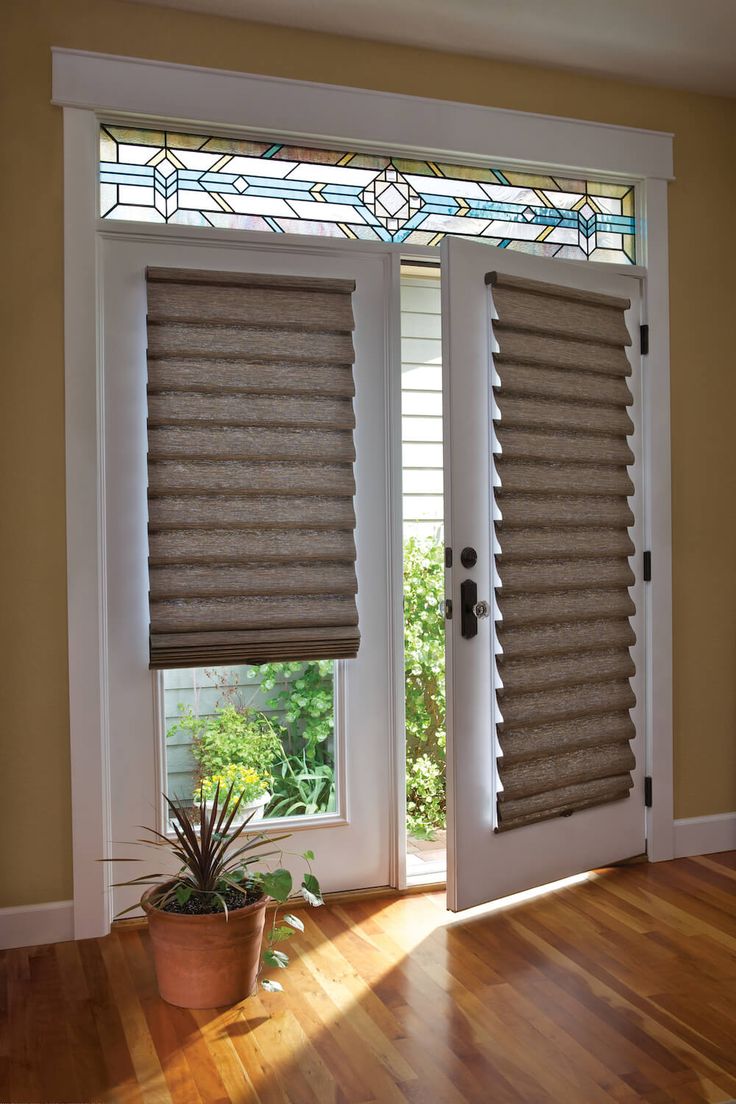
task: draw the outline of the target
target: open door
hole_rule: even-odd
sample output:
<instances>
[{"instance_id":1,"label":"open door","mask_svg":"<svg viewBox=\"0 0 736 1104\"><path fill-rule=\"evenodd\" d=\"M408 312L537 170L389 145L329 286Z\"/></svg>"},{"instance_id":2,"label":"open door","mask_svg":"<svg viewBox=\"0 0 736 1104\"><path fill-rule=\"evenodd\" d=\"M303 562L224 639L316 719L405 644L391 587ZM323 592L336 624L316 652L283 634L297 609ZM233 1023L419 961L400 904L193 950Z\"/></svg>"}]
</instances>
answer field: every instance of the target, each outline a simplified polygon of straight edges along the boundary
<instances>
[{"instance_id":1,"label":"open door","mask_svg":"<svg viewBox=\"0 0 736 1104\"><path fill-rule=\"evenodd\" d=\"M639 280L599 265L567 263L498 250L466 240L446 238L442 246L445 499L447 631L448 907L456 911L642 853L645 849L643 640L640 381L638 339L641 318Z\"/></svg>"}]
</instances>

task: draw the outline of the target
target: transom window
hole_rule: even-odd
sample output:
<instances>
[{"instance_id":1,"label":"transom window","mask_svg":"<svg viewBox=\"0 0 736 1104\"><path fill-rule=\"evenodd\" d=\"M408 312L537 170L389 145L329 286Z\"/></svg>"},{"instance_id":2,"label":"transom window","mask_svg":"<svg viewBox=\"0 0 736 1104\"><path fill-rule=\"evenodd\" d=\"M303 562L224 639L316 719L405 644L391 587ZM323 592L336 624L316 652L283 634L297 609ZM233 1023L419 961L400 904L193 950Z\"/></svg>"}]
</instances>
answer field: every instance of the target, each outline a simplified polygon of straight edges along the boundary
<instances>
[{"instance_id":1,"label":"transom window","mask_svg":"<svg viewBox=\"0 0 736 1104\"><path fill-rule=\"evenodd\" d=\"M313 235L435 246L447 235L480 238L495 246L543 256L635 264L635 196L633 184L525 173L489 165L460 165L357 152L291 146L282 143L104 125L100 135L100 215L105 218Z\"/></svg>"}]
</instances>

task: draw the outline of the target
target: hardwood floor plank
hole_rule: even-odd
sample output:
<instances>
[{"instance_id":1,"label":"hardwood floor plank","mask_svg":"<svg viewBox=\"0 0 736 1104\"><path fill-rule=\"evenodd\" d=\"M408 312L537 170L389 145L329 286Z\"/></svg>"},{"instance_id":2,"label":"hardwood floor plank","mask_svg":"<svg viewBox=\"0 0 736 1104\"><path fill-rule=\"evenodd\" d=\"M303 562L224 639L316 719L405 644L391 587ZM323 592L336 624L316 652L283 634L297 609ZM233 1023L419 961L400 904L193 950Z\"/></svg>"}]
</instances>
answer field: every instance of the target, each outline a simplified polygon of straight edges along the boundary
<instances>
[{"instance_id":1,"label":"hardwood floor plank","mask_svg":"<svg viewBox=\"0 0 736 1104\"><path fill-rule=\"evenodd\" d=\"M520 903L505 904L467 917L449 915L438 892L338 902L318 910L301 910L306 932L292 941L284 994L260 993L230 1009L188 1010L166 1005L157 993L150 942L145 926L117 928L104 939L0 952L0 1100L21 1104L435 1104L733 1104L736 1095L736 852L653 865L641 864L597 872L587 881Z\"/></svg>"}]
</instances>

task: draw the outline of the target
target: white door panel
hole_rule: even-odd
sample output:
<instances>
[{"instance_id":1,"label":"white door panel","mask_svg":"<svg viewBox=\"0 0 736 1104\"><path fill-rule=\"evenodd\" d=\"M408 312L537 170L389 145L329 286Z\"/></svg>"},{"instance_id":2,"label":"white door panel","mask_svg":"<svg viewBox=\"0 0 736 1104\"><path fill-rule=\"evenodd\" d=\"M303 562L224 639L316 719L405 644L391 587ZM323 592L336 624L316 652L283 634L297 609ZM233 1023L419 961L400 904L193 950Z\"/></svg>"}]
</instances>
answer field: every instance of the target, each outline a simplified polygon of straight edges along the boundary
<instances>
[{"instance_id":1,"label":"white door panel","mask_svg":"<svg viewBox=\"0 0 736 1104\"><path fill-rule=\"evenodd\" d=\"M156 674L148 669L148 607L146 485L146 306L145 273L146 265L355 278L356 484L358 607L362 642L358 658L336 664L338 811L320 827L293 825L299 832L291 842L296 852L311 848L317 856L315 869L326 891L388 885L391 879L392 737L390 619L390 577L388 557L388 371L392 345L391 312L392 261L388 254L316 247L295 249L280 241L239 248L113 239L102 239L102 333L105 429L104 448L107 509L105 536L108 552L106 593L110 699L111 838L117 854L131 854L125 843L141 837L140 825L162 828L163 751ZM114 890L114 913L136 901L135 890ZM119 866L115 880L145 868ZM151 869L160 869L161 858L153 856Z\"/></svg>"},{"instance_id":2,"label":"white door panel","mask_svg":"<svg viewBox=\"0 0 736 1104\"><path fill-rule=\"evenodd\" d=\"M637 673L631 682L638 702L632 713L637 735L631 746L637 759L630 798L500 833L493 830L498 789L495 732L496 704L493 601L493 412L491 322L491 298L484 276L491 270L632 299L626 318L630 333L636 337L641 319L639 281L594 264L579 265L503 251L469 241L447 238L442 245L445 506L446 544L453 549L453 567L447 571L445 594L453 599L454 615L447 623L448 906L456 911L644 852L645 846L643 782L644 774L644 608L641 573L642 532L641 455L641 380L637 346L631 347L634 436L628 440L637 459L630 472L637 490L629 501L636 519L630 533L637 553L630 562L637 580L630 592L637 608L632 623L638 640L632 651ZM491 603L491 616L479 620L477 637L467 640L461 636L460 585L465 577L476 580L479 598ZM477 550L477 565L469 570L461 566L460 553L468 545Z\"/></svg>"}]
</instances>

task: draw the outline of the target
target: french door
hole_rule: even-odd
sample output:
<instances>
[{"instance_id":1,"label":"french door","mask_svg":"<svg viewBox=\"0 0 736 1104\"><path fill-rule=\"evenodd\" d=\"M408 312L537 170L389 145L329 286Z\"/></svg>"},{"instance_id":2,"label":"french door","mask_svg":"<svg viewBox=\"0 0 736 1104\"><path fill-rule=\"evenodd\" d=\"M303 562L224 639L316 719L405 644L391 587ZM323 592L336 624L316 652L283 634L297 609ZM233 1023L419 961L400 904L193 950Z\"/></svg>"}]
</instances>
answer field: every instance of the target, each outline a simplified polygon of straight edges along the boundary
<instances>
[{"instance_id":1,"label":"french door","mask_svg":"<svg viewBox=\"0 0 736 1104\"><path fill-rule=\"evenodd\" d=\"M638 344L622 345L622 324L636 337L641 320L639 280L607 271L605 265L565 263L498 250L464 240L446 238L442 246L446 576L447 620L448 906L456 911L642 853L645 849L643 617L642 589L641 398ZM616 337L596 332L599 314ZM509 327L501 301L521 332ZM573 325L579 314L584 320L582 334ZM539 424L524 429L524 417Z\"/></svg>"},{"instance_id":2,"label":"french door","mask_svg":"<svg viewBox=\"0 0 736 1104\"><path fill-rule=\"evenodd\" d=\"M161 791L166 788L166 743L161 675L148 669L148 551L146 493L146 267L151 266L343 278L355 280L355 497L359 628L362 636L358 658L335 663L335 802L323 816L297 817L271 824L295 832L293 851L313 850L323 889L331 891L387 885L391 882L393 797L392 776L392 686L390 537L388 393L393 314L394 261L389 252L336 249L322 243L295 245L282 241L218 245L188 241L171 242L110 234L102 236L102 362L106 504L105 539L107 550L106 604L109 676L109 719L110 837L115 855L131 855L128 842L141 838L140 825L167 830ZM135 890L114 889L113 915L136 902ZM115 881L146 868L121 866L115 872ZM153 857L151 869L160 870L161 857Z\"/></svg>"}]
</instances>

